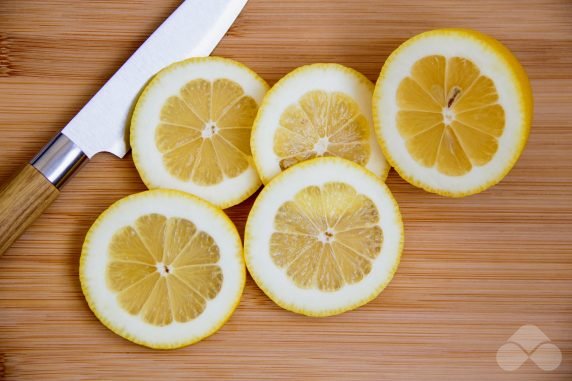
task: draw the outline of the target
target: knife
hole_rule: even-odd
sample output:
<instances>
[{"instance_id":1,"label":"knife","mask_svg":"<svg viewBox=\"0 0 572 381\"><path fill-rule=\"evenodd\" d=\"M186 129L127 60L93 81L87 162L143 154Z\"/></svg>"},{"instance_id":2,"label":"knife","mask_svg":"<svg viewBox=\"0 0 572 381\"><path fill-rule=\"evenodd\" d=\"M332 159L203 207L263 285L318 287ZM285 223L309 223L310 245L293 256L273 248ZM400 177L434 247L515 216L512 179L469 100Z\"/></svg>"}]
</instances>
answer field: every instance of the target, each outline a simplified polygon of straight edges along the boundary
<instances>
[{"instance_id":1,"label":"knife","mask_svg":"<svg viewBox=\"0 0 572 381\"><path fill-rule=\"evenodd\" d=\"M129 150L128 128L132 108L142 88L153 75L168 64L193 56L208 56L223 37L246 4L247 0L185 0L174 12L125 63L71 121L27 164L7 183L0 190L0 255L6 251L11 245L44 210L58 197L61 188L71 176L89 159L100 152L109 152L123 159Z\"/></svg>"}]
</instances>

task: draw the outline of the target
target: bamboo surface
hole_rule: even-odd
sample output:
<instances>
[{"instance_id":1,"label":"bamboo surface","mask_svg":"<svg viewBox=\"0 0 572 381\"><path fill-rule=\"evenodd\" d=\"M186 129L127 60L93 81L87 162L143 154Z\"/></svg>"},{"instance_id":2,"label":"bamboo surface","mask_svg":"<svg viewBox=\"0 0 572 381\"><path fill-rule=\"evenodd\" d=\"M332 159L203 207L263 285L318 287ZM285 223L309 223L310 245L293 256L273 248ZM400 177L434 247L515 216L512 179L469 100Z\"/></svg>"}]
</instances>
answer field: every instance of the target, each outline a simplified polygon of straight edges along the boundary
<instances>
[{"instance_id":1,"label":"bamboo surface","mask_svg":"<svg viewBox=\"0 0 572 381\"><path fill-rule=\"evenodd\" d=\"M251 0L214 53L242 61L271 83L299 65L317 62L339 62L361 71L374 82L387 55L409 36L430 29L450 26L475 28L499 39L514 52L530 75L535 99L535 116L529 143L518 164L502 183L481 194L461 199L442 198L412 187L391 172L388 183L401 207L406 230L406 243L401 265L392 283L375 301L355 311L325 319L302 317L277 308L249 279L239 308L220 332L196 345L179 350L164 352L142 348L115 335L98 322L83 299L78 278L78 262L84 234L100 212L119 198L145 189L128 155L123 161L106 154L96 156L64 189L60 197L34 225L0 258L0 380L166 380L170 379L403 380L566 380L572 379L572 4L569 0L420 0L414 1L392 0ZM178 4L179 0L103 0L75 1L53 0L0 0L0 183L4 182L65 124ZM505 372L496 363L496 350L523 324L536 324L563 352L561 367L546 373L529 361L515 372ZM242 233L252 199L227 211Z\"/></svg>"}]
</instances>

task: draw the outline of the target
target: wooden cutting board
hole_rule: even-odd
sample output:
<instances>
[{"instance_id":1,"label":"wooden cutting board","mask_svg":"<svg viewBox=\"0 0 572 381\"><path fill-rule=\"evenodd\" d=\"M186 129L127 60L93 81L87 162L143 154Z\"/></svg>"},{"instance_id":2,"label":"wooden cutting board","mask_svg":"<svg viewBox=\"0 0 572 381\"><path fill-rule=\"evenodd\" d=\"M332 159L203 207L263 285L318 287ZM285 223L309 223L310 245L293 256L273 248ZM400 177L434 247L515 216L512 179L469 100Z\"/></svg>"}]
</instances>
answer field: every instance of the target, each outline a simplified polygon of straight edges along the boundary
<instances>
[{"instance_id":1,"label":"wooden cutting board","mask_svg":"<svg viewBox=\"0 0 572 381\"><path fill-rule=\"evenodd\" d=\"M71 182L48 212L0 259L0 377L9 380L65 380L86 379L141 380L193 379L382 380L564 380L572 378L572 5L571 0L459 0L378 1L374 0L250 0L247 7L214 53L242 61L272 83L297 66L317 62L336 62L349 65L375 80L387 55L408 37L429 29L454 26L474 28L493 35L512 49L530 75L535 97L535 119L528 146L515 168L501 184L481 194L461 199L440 198L408 185L393 172L387 181L402 209L406 230L406 243L402 262L392 283L375 301L356 311L325 319L305 318L277 308L249 279L239 309L219 333L196 345L167 353L139 347L111 333L94 318L83 298L78 279L78 262L84 234L99 213L119 198L145 189L135 170L130 156L122 160L103 154L96 157ZM65 124L178 4L179 0L102 0L94 1L30 0L0 0L0 183L41 148ZM514 372L503 371L496 362L497 349L523 324L537 325L564 355L558 369L546 373L530 361ZM242 233L252 199L227 211Z\"/></svg>"}]
</instances>

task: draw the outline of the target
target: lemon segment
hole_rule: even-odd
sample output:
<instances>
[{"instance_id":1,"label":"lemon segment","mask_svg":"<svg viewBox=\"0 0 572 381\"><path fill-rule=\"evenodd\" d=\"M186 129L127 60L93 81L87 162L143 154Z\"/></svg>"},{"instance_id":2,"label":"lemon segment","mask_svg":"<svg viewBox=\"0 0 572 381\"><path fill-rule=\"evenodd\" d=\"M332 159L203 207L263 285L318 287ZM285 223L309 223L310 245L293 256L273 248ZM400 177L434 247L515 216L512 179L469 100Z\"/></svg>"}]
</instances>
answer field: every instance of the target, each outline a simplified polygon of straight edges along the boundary
<instances>
[{"instance_id":1,"label":"lemon segment","mask_svg":"<svg viewBox=\"0 0 572 381\"><path fill-rule=\"evenodd\" d=\"M373 85L362 74L341 65L333 64L315 64L299 68L286 75L271 90L265 98L254 123L251 140L253 156L262 181L266 183L283 170L303 161L319 157L335 156L350 160L364 166L385 179L389 168L376 141L371 114L371 100Z\"/></svg>"},{"instance_id":2,"label":"lemon segment","mask_svg":"<svg viewBox=\"0 0 572 381\"><path fill-rule=\"evenodd\" d=\"M155 138L157 147L163 155L163 164L170 174L182 181L192 181L199 185L210 186L222 182L224 177L235 178L248 169L251 154L249 146L250 130L258 109L256 101L251 97L245 96L241 86L227 79L217 79L213 83L199 79L188 82L181 91L181 97L175 96L168 98L162 110L160 123L157 129Z\"/></svg>"},{"instance_id":3,"label":"lemon segment","mask_svg":"<svg viewBox=\"0 0 572 381\"><path fill-rule=\"evenodd\" d=\"M473 164L480 166L484 165L491 160L498 148L497 138L502 135L504 127L504 109L497 104L498 96L493 82L487 77L481 75L477 67L469 60L458 57L446 58L440 54L423 58L414 63L411 70L411 76L402 80L397 90L397 104L400 110L397 115L397 129L406 142L407 148L413 158L426 167L436 167L439 172L452 176L459 176L471 171Z\"/></svg>"},{"instance_id":4,"label":"lemon segment","mask_svg":"<svg viewBox=\"0 0 572 381\"><path fill-rule=\"evenodd\" d=\"M157 325L167 325L174 321L189 322L205 310L207 301L215 298L221 288L223 280L222 272L217 263L220 257L218 247L210 235L204 232L198 232L194 224L189 220L178 218L167 219L159 214L151 214L138 217L133 226L124 227L113 235L109 248L109 262L107 268L107 282L110 289L118 293L118 300L121 306L132 314L141 316L146 323Z\"/></svg>"},{"instance_id":5,"label":"lemon segment","mask_svg":"<svg viewBox=\"0 0 572 381\"><path fill-rule=\"evenodd\" d=\"M147 86L137 103L131 125L131 140L134 162L145 184L150 188L165 188L182 190L199 196L223 208L237 204L251 195L261 185L255 170L250 149L250 137L252 125L263 97L269 87L259 76L243 65L231 60L215 57L190 59L171 65L156 75Z\"/></svg>"},{"instance_id":6,"label":"lemon segment","mask_svg":"<svg viewBox=\"0 0 572 381\"><path fill-rule=\"evenodd\" d=\"M319 90L309 92L302 96L298 104L288 107L281 116L280 121L274 140L274 151L281 159L279 163L281 171L301 161L320 156L338 156L355 162L362 165L366 165L370 156L369 136L370 128L364 116L360 114L358 105L349 97L341 92L329 93Z\"/></svg>"},{"instance_id":7,"label":"lemon segment","mask_svg":"<svg viewBox=\"0 0 572 381\"><path fill-rule=\"evenodd\" d=\"M248 218L245 234L245 260L251 275L260 288L277 304L290 311L312 316L330 316L359 307L376 297L392 278L398 265L403 243L403 227L398 207L389 190L379 178L354 162L334 157L326 157L306 161L286 170L267 185L257 199Z\"/></svg>"},{"instance_id":8,"label":"lemon segment","mask_svg":"<svg viewBox=\"0 0 572 381\"><path fill-rule=\"evenodd\" d=\"M321 186L309 186L299 191L292 200L281 205L274 220L275 231L270 238L270 255L277 266L285 268L288 276L299 288L316 288L322 291L335 291L341 289L344 285L358 282L371 271L371 262L379 253L384 234L379 226L379 211L369 198L357 192L352 186L339 182L328 182ZM333 205L344 205L340 208L332 208Z\"/></svg>"},{"instance_id":9,"label":"lemon segment","mask_svg":"<svg viewBox=\"0 0 572 381\"><path fill-rule=\"evenodd\" d=\"M198 341L218 330L230 316L238 304L245 280L245 272L240 239L235 227L221 210L193 196L178 191L154 190L130 196L115 203L98 218L86 236L80 263L80 277L82 289L90 307L103 324L122 337L148 347L165 349L181 347Z\"/></svg>"},{"instance_id":10,"label":"lemon segment","mask_svg":"<svg viewBox=\"0 0 572 381\"><path fill-rule=\"evenodd\" d=\"M423 33L405 42L386 61L376 85L373 104L375 125L379 140L386 156L402 177L411 183L432 192L455 197L477 193L499 182L510 170L522 152L528 136L532 114L532 95L526 74L512 54L501 44L489 37L473 31L457 29L445 29Z\"/></svg>"}]
</instances>

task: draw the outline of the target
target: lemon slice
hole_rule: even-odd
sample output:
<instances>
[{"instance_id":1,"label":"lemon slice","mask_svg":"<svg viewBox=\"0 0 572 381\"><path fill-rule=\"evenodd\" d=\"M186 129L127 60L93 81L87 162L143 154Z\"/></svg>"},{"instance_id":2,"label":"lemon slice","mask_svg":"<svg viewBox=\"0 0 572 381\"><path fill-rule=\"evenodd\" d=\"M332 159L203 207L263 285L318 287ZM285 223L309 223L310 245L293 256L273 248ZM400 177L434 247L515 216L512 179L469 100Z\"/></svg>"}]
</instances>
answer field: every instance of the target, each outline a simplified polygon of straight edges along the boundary
<instances>
[{"instance_id":1,"label":"lemon slice","mask_svg":"<svg viewBox=\"0 0 572 381\"><path fill-rule=\"evenodd\" d=\"M157 74L146 87L136 105L131 123L131 143L135 165L148 188L165 188L181 190L194 194L224 208L237 204L252 195L261 184L252 161L250 146L251 128L262 99L269 86L254 72L238 62L216 57L190 59L171 65Z\"/></svg>"},{"instance_id":2,"label":"lemon slice","mask_svg":"<svg viewBox=\"0 0 572 381\"><path fill-rule=\"evenodd\" d=\"M447 196L460 197L480 192L499 182L512 168L523 150L529 134L533 110L531 88L525 72L510 51L496 40L474 31L457 29L443 29L423 33L408 40L392 53L385 63L376 86L373 104L375 124L384 153L391 164L405 180L428 191Z\"/></svg>"},{"instance_id":3,"label":"lemon slice","mask_svg":"<svg viewBox=\"0 0 572 381\"><path fill-rule=\"evenodd\" d=\"M329 316L359 307L376 297L390 281L398 266L403 244L403 226L398 206L387 186L376 176L353 162L335 157L314 159L297 165L287 170L270 182L259 195L248 218L245 234L245 258L250 274L261 289L276 303L287 310L310 316Z\"/></svg>"},{"instance_id":4,"label":"lemon slice","mask_svg":"<svg viewBox=\"0 0 572 381\"><path fill-rule=\"evenodd\" d=\"M267 183L280 172L302 161L323 156L336 156L351 160L366 167L385 180L389 167L376 141L371 114L371 101L373 86L369 80L357 71L337 64L313 64L296 69L277 82L264 99L253 127L251 145L256 166L263 182Z\"/></svg>"},{"instance_id":5,"label":"lemon slice","mask_svg":"<svg viewBox=\"0 0 572 381\"><path fill-rule=\"evenodd\" d=\"M129 196L115 203L98 218L87 234L80 259L80 279L83 292L90 307L99 320L115 333L135 343L153 348L170 349L192 344L214 333L225 323L237 306L244 286L245 274L241 242L235 227L221 210L194 196L174 190L153 190Z\"/></svg>"}]
</instances>

